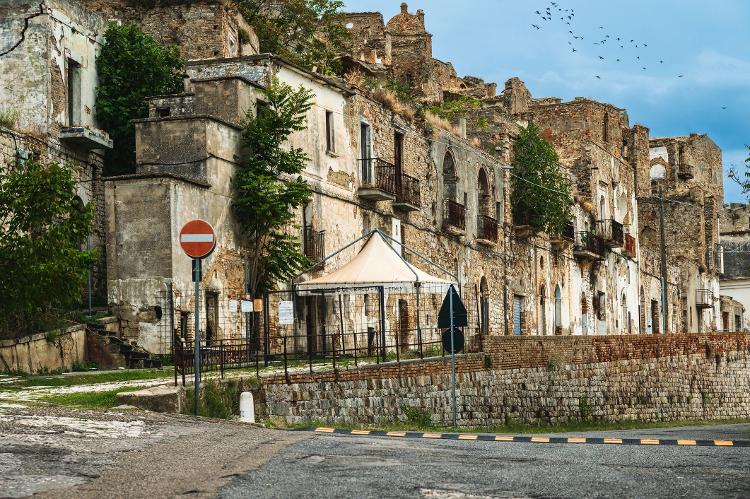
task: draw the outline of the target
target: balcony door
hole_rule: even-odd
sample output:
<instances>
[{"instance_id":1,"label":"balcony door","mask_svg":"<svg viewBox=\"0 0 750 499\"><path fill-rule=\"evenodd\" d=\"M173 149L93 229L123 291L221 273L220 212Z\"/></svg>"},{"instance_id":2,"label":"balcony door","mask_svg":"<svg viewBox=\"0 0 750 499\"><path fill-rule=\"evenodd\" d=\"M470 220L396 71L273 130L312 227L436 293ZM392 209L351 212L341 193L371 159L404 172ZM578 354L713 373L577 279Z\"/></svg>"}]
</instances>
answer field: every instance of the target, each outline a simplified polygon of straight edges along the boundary
<instances>
[{"instance_id":1,"label":"balcony door","mask_svg":"<svg viewBox=\"0 0 750 499\"><path fill-rule=\"evenodd\" d=\"M360 129L360 147L361 149L360 154L362 169L361 175L362 175L362 183L371 183L373 178L372 163L372 150L371 127L368 123L361 122Z\"/></svg>"},{"instance_id":2,"label":"balcony door","mask_svg":"<svg viewBox=\"0 0 750 499\"><path fill-rule=\"evenodd\" d=\"M402 178L403 170L402 172L403 158L403 143L404 135L400 132L396 131L394 135L394 155L395 177L395 185L397 194L401 194L402 190Z\"/></svg>"}]
</instances>

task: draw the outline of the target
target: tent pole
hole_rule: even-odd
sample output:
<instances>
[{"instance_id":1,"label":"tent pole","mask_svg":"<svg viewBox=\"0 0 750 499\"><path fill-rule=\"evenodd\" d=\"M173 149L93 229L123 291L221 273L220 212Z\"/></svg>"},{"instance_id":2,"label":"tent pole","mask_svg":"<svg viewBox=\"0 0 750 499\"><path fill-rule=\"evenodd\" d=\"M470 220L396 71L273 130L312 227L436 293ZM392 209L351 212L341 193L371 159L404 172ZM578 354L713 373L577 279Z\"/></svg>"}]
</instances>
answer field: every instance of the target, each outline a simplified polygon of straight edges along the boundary
<instances>
[{"instance_id":1,"label":"tent pole","mask_svg":"<svg viewBox=\"0 0 750 499\"><path fill-rule=\"evenodd\" d=\"M385 320L385 307L384 286L379 286L380 310L380 317L381 339L382 359L384 363L386 360L386 343Z\"/></svg>"},{"instance_id":2,"label":"tent pole","mask_svg":"<svg viewBox=\"0 0 750 499\"><path fill-rule=\"evenodd\" d=\"M423 344L421 327L420 318L420 291L421 285L418 281L416 284L415 282L416 292L416 310L417 334L419 350L420 358L424 358L423 351Z\"/></svg>"}]
</instances>

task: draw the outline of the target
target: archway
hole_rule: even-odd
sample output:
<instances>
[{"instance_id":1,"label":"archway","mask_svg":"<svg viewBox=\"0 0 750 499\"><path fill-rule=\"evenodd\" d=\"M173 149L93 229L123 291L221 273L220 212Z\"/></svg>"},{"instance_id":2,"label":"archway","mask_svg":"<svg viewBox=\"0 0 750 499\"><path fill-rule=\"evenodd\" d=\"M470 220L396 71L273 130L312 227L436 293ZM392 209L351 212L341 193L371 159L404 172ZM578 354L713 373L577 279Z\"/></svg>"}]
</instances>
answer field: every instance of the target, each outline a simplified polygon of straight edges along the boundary
<instances>
[{"instance_id":1,"label":"archway","mask_svg":"<svg viewBox=\"0 0 750 499\"><path fill-rule=\"evenodd\" d=\"M457 177L455 161L452 153L449 149L445 154L443 162L443 177L445 197L452 201L458 201L457 196L457 187L458 177Z\"/></svg>"}]
</instances>

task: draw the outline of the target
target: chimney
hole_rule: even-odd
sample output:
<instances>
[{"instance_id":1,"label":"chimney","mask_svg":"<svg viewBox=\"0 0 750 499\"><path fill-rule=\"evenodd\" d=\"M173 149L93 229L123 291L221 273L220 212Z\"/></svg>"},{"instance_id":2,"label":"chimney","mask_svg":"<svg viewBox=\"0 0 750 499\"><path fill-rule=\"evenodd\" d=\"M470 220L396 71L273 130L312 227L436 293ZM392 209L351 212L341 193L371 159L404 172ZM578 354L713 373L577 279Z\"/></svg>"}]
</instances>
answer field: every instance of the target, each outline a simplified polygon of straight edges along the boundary
<instances>
[{"instance_id":1,"label":"chimney","mask_svg":"<svg viewBox=\"0 0 750 499\"><path fill-rule=\"evenodd\" d=\"M424 17L425 15L424 10L420 9L418 9L416 14L422 28L425 28L425 21Z\"/></svg>"},{"instance_id":2,"label":"chimney","mask_svg":"<svg viewBox=\"0 0 750 499\"><path fill-rule=\"evenodd\" d=\"M406 2L402 2L400 7L401 9L401 13L403 14L407 14L408 12L408 6Z\"/></svg>"}]
</instances>

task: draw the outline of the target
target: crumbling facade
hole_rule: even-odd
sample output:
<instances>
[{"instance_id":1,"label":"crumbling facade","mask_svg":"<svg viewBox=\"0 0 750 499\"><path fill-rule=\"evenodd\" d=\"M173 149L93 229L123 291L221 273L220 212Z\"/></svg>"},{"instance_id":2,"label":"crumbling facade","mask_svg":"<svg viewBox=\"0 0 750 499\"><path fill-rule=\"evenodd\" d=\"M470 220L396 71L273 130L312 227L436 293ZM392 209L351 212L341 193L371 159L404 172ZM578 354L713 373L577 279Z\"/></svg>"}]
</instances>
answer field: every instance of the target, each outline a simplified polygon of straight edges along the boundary
<instances>
[{"instance_id":1,"label":"crumbling facade","mask_svg":"<svg viewBox=\"0 0 750 499\"><path fill-rule=\"evenodd\" d=\"M681 333L737 328L737 303L719 296L718 279L721 272L718 218L723 197L720 149L705 135L651 140L646 126L631 124L625 110L589 99L535 98L519 78L510 78L498 94L496 85L474 77L459 77L451 64L434 59L424 12L410 13L406 4L387 23L381 13L350 13L344 19L352 37L342 59L348 78L326 78L268 54L260 55L256 37L228 1L210 0L191 2L156 2L149 8L137 8L125 1L88 2L69 16L96 20L95 42L107 19L134 20L161 43L177 43L187 63L184 93L155 97L149 101L149 117L135 122L137 173L108 179L97 200L106 208L107 300L120 321L123 335L156 352L167 353L174 330L189 339L192 335L194 302L189 259L178 246L178 232L187 219L202 218L213 224L219 236L216 251L204 263L202 319L210 325L210 339L242 338L248 325L230 320L246 294L244 253L231 213L231 178L242 159L241 124L246 115L255 111L260 92L273 79L311 90L315 102L307 116L307 128L291 136L290 144L302 148L310 159L303 174L314 195L289 229L298 235L305 254L316 262L375 228L431 260L459 283L463 298L478 318L473 335L593 335ZM561 167L573 185L574 204L570 223L563 234L553 235L533 231L523 214L512 214L510 194L517 179L512 170L514 140L521 126L534 122L559 154ZM333 297L307 296L295 303L299 330L308 332L307 342L332 322L357 327L352 295L335 303ZM414 90L414 107L469 97L476 105L449 124L391 100L361 82L360 74L385 82L399 82ZM387 328L409 334L411 302L385 297ZM658 191L664 193L667 276L666 325L663 320ZM355 245L301 277L301 281L323 275L347 262L362 245ZM95 113L84 105L87 140L94 141ZM24 120L64 124L64 110L40 121L32 113ZM436 317L421 317L424 327L436 329ZM91 87L82 102L93 103L95 76ZM651 182L656 173L663 173L664 182ZM404 252L403 257L418 265L414 255Z\"/></svg>"},{"instance_id":2,"label":"crumbling facade","mask_svg":"<svg viewBox=\"0 0 750 499\"><path fill-rule=\"evenodd\" d=\"M731 298L742 305L745 311L750 310L750 205L738 203L724 204L720 214L720 244L722 248L722 254L723 272L720 279L721 294ZM743 314L742 328L746 330L748 325ZM727 318L737 315L727 311Z\"/></svg>"}]
</instances>

